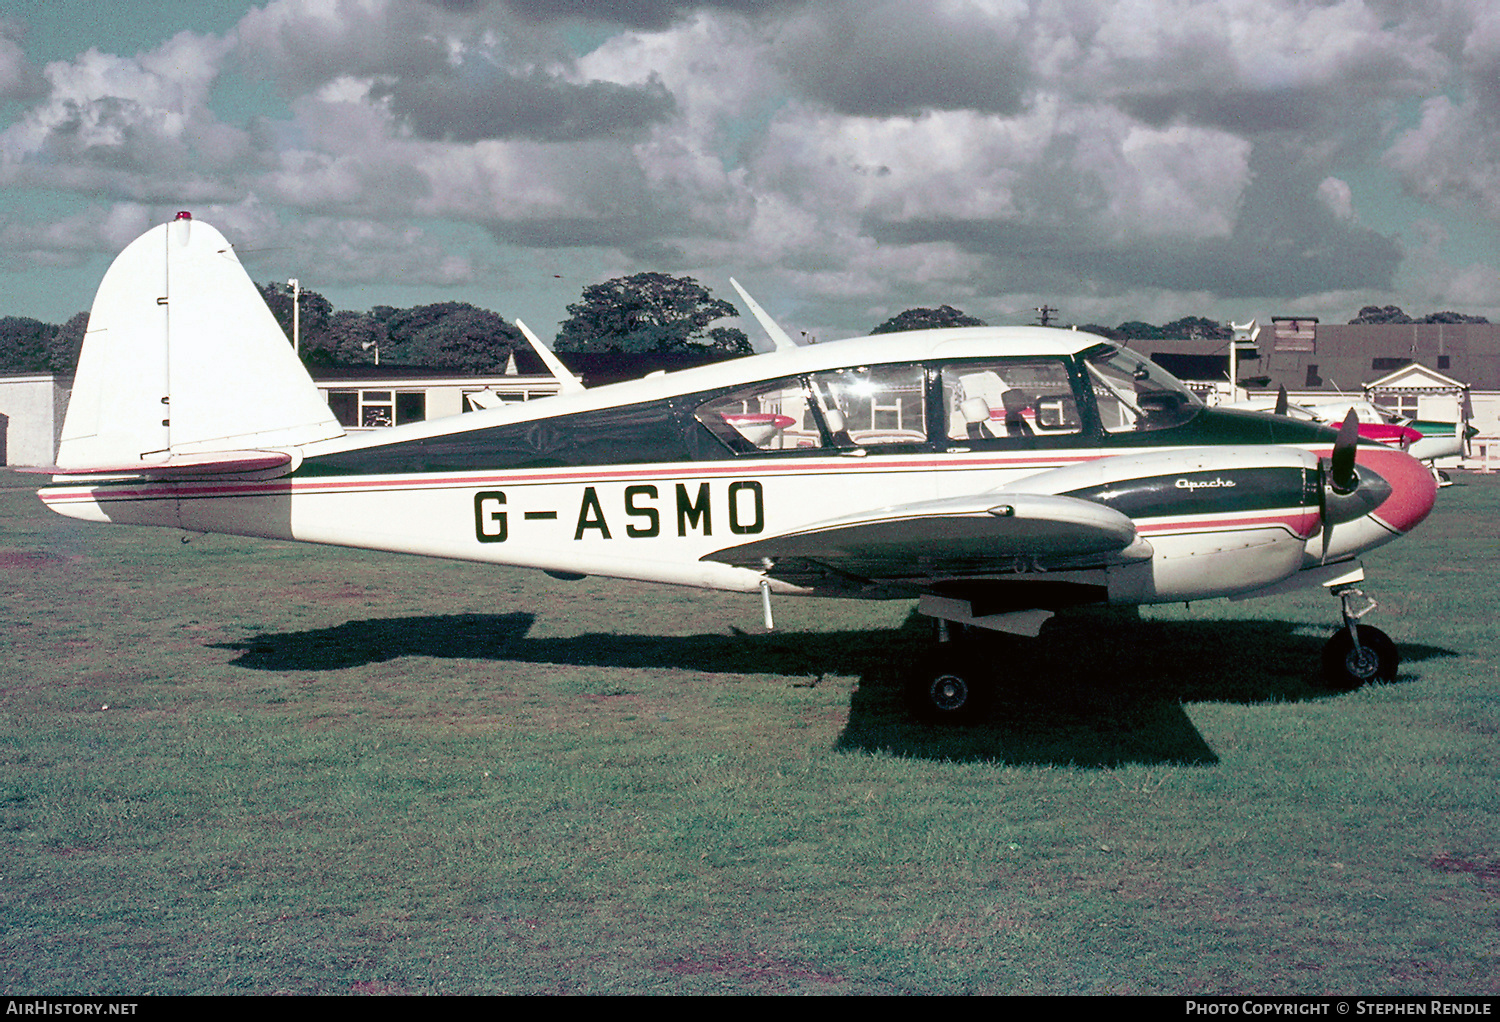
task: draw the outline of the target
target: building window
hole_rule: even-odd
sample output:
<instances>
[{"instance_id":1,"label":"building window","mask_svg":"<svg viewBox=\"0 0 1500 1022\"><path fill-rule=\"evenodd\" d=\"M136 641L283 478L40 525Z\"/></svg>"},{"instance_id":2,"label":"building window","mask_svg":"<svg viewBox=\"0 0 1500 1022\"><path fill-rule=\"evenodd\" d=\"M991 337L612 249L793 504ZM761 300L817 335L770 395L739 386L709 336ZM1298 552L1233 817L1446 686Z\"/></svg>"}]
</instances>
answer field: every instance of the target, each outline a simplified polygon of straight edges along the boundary
<instances>
[{"instance_id":1,"label":"building window","mask_svg":"<svg viewBox=\"0 0 1500 1022\"><path fill-rule=\"evenodd\" d=\"M1403 394L1391 392L1379 392L1371 394L1371 402L1384 411L1408 419L1415 419L1418 414L1419 398L1417 394Z\"/></svg>"},{"instance_id":2,"label":"building window","mask_svg":"<svg viewBox=\"0 0 1500 1022\"><path fill-rule=\"evenodd\" d=\"M394 411L391 391L360 391L360 411L359 426L373 428L394 426Z\"/></svg>"},{"instance_id":3,"label":"building window","mask_svg":"<svg viewBox=\"0 0 1500 1022\"><path fill-rule=\"evenodd\" d=\"M401 424L426 420L426 392L398 392L396 396L396 423Z\"/></svg>"},{"instance_id":4,"label":"building window","mask_svg":"<svg viewBox=\"0 0 1500 1022\"><path fill-rule=\"evenodd\" d=\"M1372 359L1372 370L1383 371L1390 371L1402 368L1412 360L1405 358L1400 358L1378 357Z\"/></svg>"},{"instance_id":5,"label":"building window","mask_svg":"<svg viewBox=\"0 0 1500 1022\"><path fill-rule=\"evenodd\" d=\"M379 428L426 420L426 395L424 391L398 392L387 390L333 390L326 392L328 404L340 424L348 428Z\"/></svg>"},{"instance_id":6,"label":"building window","mask_svg":"<svg viewBox=\"0 0 1500 1022\"><path fill-rule=\"evenodd\" d=\"M347 427L355 425L358 421L358 391L327 391L326 395L328 405L340 424Z\"/></svg>"},{"instance_id":7,"label":"building window","mask_svg":"<svg viewBox=\"0 0 1500 1022\"><path fill-rule=\"evenodd\" d=\"M1306 369L1305 387L1320 387L1324 381L1318 373L1318 364L1307 364Z\"/></svg>"},{"instance_id":8,"label":"building window","mask_svg":"<svg viewBox=\"0 0 1500 1022\"><path fill-rule=\"evenodd\" d=\"M549 396L556 392L548 390L533 391L526 389L501 389L494 387L481 391L463 391L463 411L468 412L495 407L494 399L498 398L499 406L522 403L538 398ZM473 400L475 395L487 395L478 401Z\"/></svg>"},{"instance_id":9,"label":"building window","mask_svg":"<svg viewBox=\"0 0 1500 1022\"><path fill-rule=\"evenodd\" d=\"M1440 370L1448 370L1450 367L1450 356L1446 355L1439 355L1437 358L1437 368Z\"/></svg>"}]
</instances>

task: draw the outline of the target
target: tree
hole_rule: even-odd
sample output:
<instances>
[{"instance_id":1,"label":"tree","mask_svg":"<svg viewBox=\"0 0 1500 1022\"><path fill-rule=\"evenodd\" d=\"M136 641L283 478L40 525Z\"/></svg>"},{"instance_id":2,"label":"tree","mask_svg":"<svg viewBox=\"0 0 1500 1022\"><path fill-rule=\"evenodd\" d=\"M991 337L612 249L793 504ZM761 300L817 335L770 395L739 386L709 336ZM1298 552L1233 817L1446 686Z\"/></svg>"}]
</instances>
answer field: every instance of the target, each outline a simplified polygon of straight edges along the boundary
<instances>
[{"instance_id":1,"label":"tree","mask_svg":"<svg viewBox=\"0 0 1500 1022\"><path fill-rule=\"evenodd\" d=\"M375 362L376 351L389 352L386 324L372 315L342 309L331 315L326 330L317 336L315 347L309 348L304 345L303 360L311 365L346 365L369 364Z\"/></svg>"},{"instance_id":2,"label":"tree","mask_svg":"<svg viewBox=\"0 0 1500 1022\"><path fill-rule=\"evenodd\" d=\"M30 318L7 316L0 319L0 373L24 374L50 372L51 368L48 358L48 344L57 330L55 326Z\"/></svg>"},{"instance_id":3,"label":"tree","mask_svg":"<svg viewBox=\"0 0 1500 1022\"><path fill-rule=\"evenodd\" d=\"M516 328L495 313L461 302L444 302L402 309L379 305L373 309L364 323L346 322L338 325L365 331L363 339L380 342L382 362L488 373L503 371L513 350L525 347L525 342Z\"/></svg>"},{"instance_id":4,"label":"tree","mask_svg":"<svg viewBox=\"0 0 1500 1022\"><path fill-rule=\"evenodd\" d=\"M1232 336L1232 329L1216 321L1200 316L1189 316L1164 324L1160 329L1161 335L1166 338L1191 338L1195 336L1205 339L1229 340Z\"/></svg>"},{"instance_id":5,"label":"tree","mask_svg":"<svg viewBox=\"0 0 1500 1022\"><path fill-rule=\"evenodd\" d=\"M1422 318L1421 322L1429 324L1485 324L1489 322L1485 317L1462 314L1450 311L1444 311L1430 314Z\"/></svg>"},{"instance_id":6,"label":"tree","mask_svg":"<svg viewBox=\"0 0 1500 1022\"><path fill-rule=\"evenodd\" d=\"M462 303L443 303L447 306L456 306L411 335L401 350L402 360L410 364L475 373L497 373L503 371L513 350L525 343L518 329L493 312Z\"/></svg>"},{"instance_id":7,"label":"tree","mask_svg":"<svg viewBox=\"0 0 1500 1022\"><path fill-rule=\"evenodd\" d=\"M982 320L968 315L950 305L944 305L936 309L928 308L917 308L909 309L886 321L871 331L872 335L878 334L918 330L961 327L984 326L989 325Z\"/></svg>"},{"instance_id":8,"label":"tree","mask_svg":"<svg viewBox=\"0 0 1500 1022\"><path fill-rule=\"evenodd\" d=\"M72 373L76 370L89 320L89 312L79 312L55 330L47 345L48 351L48 362L52 371L58 373Z\"/></svg>"},{"instance_id":9,"label":"tree","mask_svg":"<svg viewBox=\"0 0 1500 1022\"><path fill-rule=\"evenodd\" d=\"M738 310L728 302L713 298L709 290L690 277L674 277L660 273L642 273L585 287L580 301L566 307L571 316L561 327L555 343L557 352L666 352L711 351L733 356L753 353L744 331L729 327L708 328L717 319L738 315Z\"/></svg>"},{"instance_id":10,"label":"tree","mask_svg":"<svg viewBox=\"0 0 1500 1022\"><path fill-rule=\"evenodd\" d=\"M1362 308L1357 316L1349 323L1354 324L1408 324L1413 322L1400 307L1392 305L1381 307L1370 305Z\"/></svg>"},{"instance_id":11,"label":"tree","mask_svg":"<svg viewBox=\"0 0 1500 1022\"><path fill-rule=\"evenodd\" d=\"M1163 336L1162 327L1140 321L1127 321L1119 325L1113 332L1115 339L1128 341L1137 340L1160 340Z\"/></svg>"}]
</instances>

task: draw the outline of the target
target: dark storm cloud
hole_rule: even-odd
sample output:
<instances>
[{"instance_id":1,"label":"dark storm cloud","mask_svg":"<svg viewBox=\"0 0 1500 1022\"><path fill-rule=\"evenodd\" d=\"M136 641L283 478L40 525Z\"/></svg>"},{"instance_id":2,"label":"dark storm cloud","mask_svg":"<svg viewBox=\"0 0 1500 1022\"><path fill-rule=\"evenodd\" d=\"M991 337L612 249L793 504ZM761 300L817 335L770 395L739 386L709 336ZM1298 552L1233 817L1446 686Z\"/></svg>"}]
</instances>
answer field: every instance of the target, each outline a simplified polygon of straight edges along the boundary
<instances>
[{"instance_id":1,"label":"dark storm cloud","mask_svg":"<svg viewBox=\"0 0 1500 1022\"><path fill-rule=\"evenodd\" d=\"M503 4L518 18L536 22L571 19L604 22L636 29L657 31L700 10L712 10L754 15L801 5L802 0L503 0ZM453 9L465 9L465 0L440 0L443 6Z\"/></svg>"},{"instance_id":2,"label":"dark storm cloud","mask_svg":"<svg viewBox=\"0 0 1500 1022\"><path fill-rule=\"evenodd\" d=\"M642 239L649 238L656 223L655 217L638 213L616 213L612 215L573 217L545 217L496 221L485 224L485 228L498 240L506 243L541 249L589 247L593 246L628 249L641 243Z\"/></svg>"},{"instance_id":3,"label":"dark storm cloud","mask_svg":"<svg viewBox=\"0 0 1500 1022\"><path fill-rule=\"evenodd\" d=\"M1053 227L1018 224L932 221L874 226L870 234L883 244L946 241L990 258L994 264L993 276L1007 292L1079 294L1143 288L1210 293L1229 300L1268 299L1289 300L1331 290L1382 291L1390 287L1403 253L1394 241L1368 229L1343 230L1313 239L1286 236L1260 225L1248 225L1227 239L1163 243L1158 239L1143 239L1133 244L1100 246Z\"/></svg>"},{"instance_id":4,"label":"dark storm cloud","mask_svg":"<svg viewBox=\"0 0 1500 1022\"><path fill-rule=\"evenodd\" d=\"M449 53L444 39L433 30L433 9L410 5L394 6L390 11L375 5L341 4L332 12L289 3L253 8L237 26L234 34L245 68L254 75L272 73L286 94L294 96L313 91L323 84L343 77L382 76L415 80L448 67Z\"/></svg>"},{"instance_id":5,"label":"dark storm cloud","mask_svg":"<svg viewBox=\"0 0 1500 1022\"><path fill-rule=\"evenodd\" d=\"M776 52L779 69L807 95L842 113L858 116L910 116L930 109L977 111L1010 114L1019 109L1031 77L1024 54L1013 36L1013 27L1006 22L965 22L895 4L872 9L857 5L802 18L783 38Z\"/></svg>"},{"instance_id":6,"label":"dark storm cloud","mask_svg":"<svg viewBox=\"0 0 1500 1022\"><path fill-rule=\"evenodd\" d=\"M27 57L21 45L21 30L0 16L0 102L11 100L28 102L41 98L47 91L46 79Z\"/></svg>"},{"instance_id":7,"label":"dark storm cloud","mask_svg":"<svg viewBox=\"0 0 1500 1022\"><path fill-rule=\"evenodd\" d=\"M1233 231L1227 237L1185 238L1146 234L1117 241L1096 237L1069 225L1092 223L1086 191L1073 204L1053 209L1044 222L1020 218L1010 221L925 220L866 224L871 236L884 243L948 242L991 259L1007 291L1060 292L1145 288L1211 293L1226 299L1290 299L1336 290L1380 291L1390 288L1404 252L1392 238L1337 218L1317 200L1317 180L1294 167L1258 157L1255 181L1247 192Z\"/></svg>"},{"instance_id":8,"label":"dark storm cloud","mask_svg":"<svg viewBox=\"0 0 1500 1022\"><path fill-rule=\"evenodd\" d=\"M1279 88L1267 90L1238 90L1219 92L1140 94L1123 96L1117 102L1121 109L1145 123L1159 127L1175 122L1186 122L1238 133L1304 130L1311 127L1327 114L1326 98L1306 89Z\"/></svg>"},{"instance_id":9,"label":"dark storm cloud","mask_svg":"<svg viewBox=\"0 0 1500 1022\"><path fill-rule=\"evenodd\" d=\"M453 14L468 14L486 8L489 4L489 0L424 0L430 5Z\"/></svg>"},{"instance_id":10,"label":"dark storm cloud","mask_svg":"<svg viewBox=\"0 0 1500 1022\"><path fill-rule=\"evenodd\" d=\"M408 123L417 135L426 139L467 142L489 139L528 139L550 143L635 133L670 116L675 111L674 99L656 75L640 87L607 82L570 83L536 70L522 75L491 67L479 73L463 69L389 87L392 111Z\"/></svg>"}]
</instances>

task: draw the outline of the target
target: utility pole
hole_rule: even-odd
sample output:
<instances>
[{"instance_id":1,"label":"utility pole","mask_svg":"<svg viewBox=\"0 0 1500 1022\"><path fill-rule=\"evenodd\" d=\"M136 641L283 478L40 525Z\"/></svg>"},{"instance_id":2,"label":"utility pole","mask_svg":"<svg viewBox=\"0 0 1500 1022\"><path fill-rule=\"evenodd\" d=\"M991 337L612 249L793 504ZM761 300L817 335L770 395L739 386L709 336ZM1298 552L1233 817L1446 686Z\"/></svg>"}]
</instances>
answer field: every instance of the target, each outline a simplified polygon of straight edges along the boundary
<instances>
[{"instance_id":1,"label":"utility pole","mask_svg":"<svg viewBox=\"0 0 1500 1022\"><path fill-rule=\"evenodd\" d=\"M1045 304L1035 309L1040 315L1040 325L1044 327L1049 326L1051 322L1052 315L1059 311L1057 308Z\"/></svg>"},{"instance_id":2,"label":"utility pole","mask_svg":"<svg viewBox=\"0 0 1500 1022\"><path fill-rule=\"evenodd\" d=\"M290 278L287 283L292 290L293 300L293 325L292 338L294 346L294 352L300 353L299 337L300 291L300 283L298 278Z\"/></svg>"}]
</instances>

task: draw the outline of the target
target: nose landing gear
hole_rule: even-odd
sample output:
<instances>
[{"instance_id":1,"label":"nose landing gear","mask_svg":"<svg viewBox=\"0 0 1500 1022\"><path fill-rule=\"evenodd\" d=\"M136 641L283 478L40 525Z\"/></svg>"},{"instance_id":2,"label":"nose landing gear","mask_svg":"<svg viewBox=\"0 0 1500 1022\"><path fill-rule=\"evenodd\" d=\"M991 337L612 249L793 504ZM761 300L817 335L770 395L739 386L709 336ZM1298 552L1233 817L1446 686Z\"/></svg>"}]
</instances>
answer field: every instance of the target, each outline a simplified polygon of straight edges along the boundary
<instances>
[{"instance_id":1,"label":"nose landing gear","mask_svg":"<svg viewBox=\"0 0 1500 1022\"><path fill-rule=\"evenodd\" d=\"M1347 587L1334 591L1340 598L1343 624L1331 637L1323 649L1322 662L1324 680L1330 687L1340 691L1352 691L1369 682L1390 682L1395 680L1400 658L1396 645L1384 632L1371 626L1358 624L1358 620L1376 606L1376 602L1357 588Z\"/></svg>"}]
</instances>

